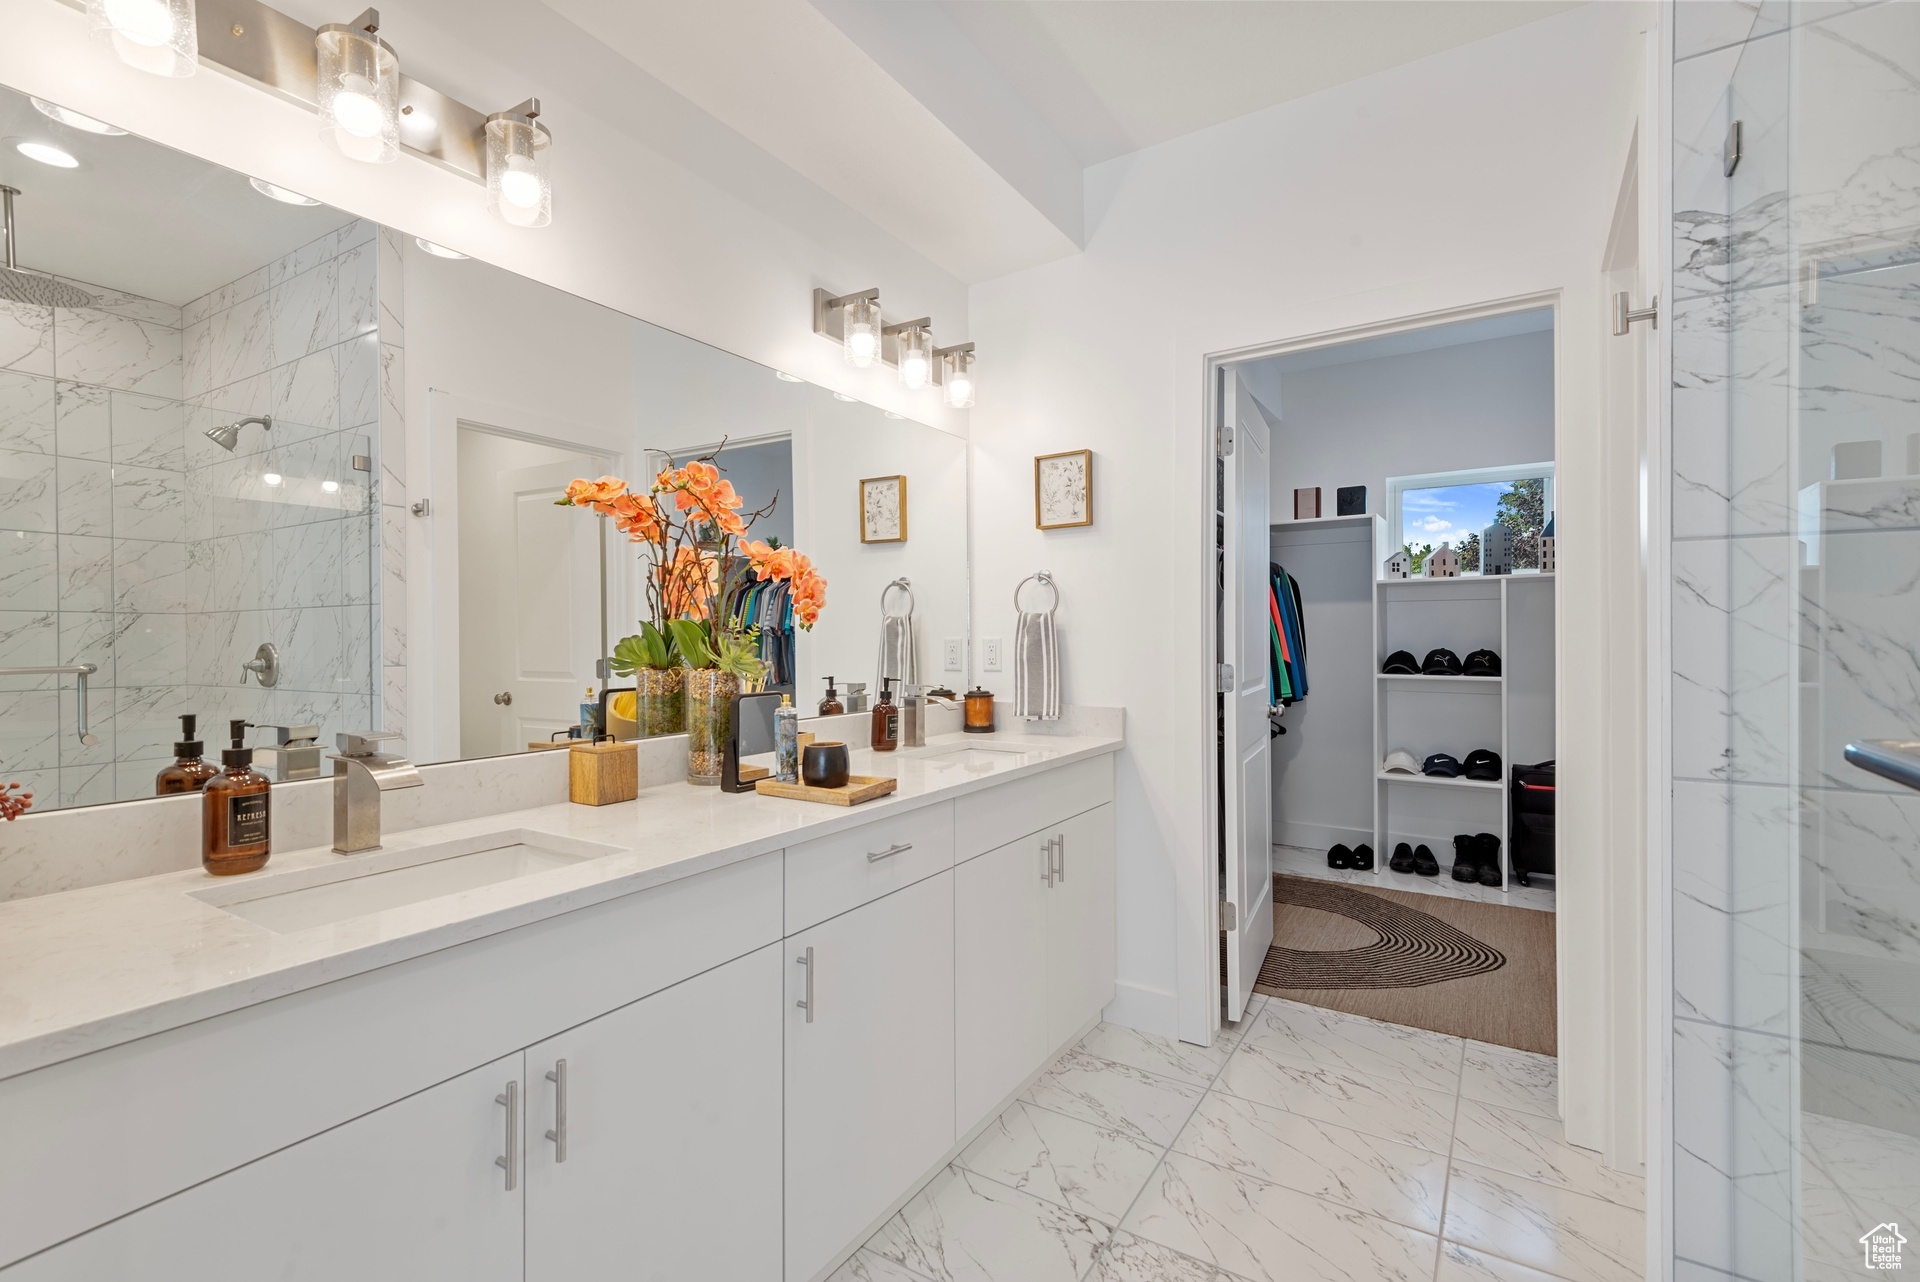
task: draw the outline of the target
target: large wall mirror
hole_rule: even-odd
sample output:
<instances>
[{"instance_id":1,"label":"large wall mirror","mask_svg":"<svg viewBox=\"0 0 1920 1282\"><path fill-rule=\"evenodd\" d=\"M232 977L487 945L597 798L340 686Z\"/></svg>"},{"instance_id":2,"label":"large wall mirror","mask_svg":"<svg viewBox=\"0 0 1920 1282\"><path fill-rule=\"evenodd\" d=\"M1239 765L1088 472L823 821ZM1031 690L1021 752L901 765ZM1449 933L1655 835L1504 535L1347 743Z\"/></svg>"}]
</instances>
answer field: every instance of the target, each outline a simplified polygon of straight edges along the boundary
<instances>
[{"instance_id":1,"label":"large wall mirror","mask_svg":"<svg viewBox=\"0 0 1920 1282\"><path fill-rule=\"evenodd\" d=\"M918 683L964 688L946 653L968 630L965 441L473 259L449 257L398 229L380 227L129 134L99 134L61 122L24 96L0 89L0 136L48 142L75 162L58 168L0 148L0 184L12 188L19 274L0 278L0 775L35 792L35 810L152 796L190 713L212 759L237 719L256 749L310 740L329 752L339 731L393 730L421 763L528 750L579 723L585 694L635 684L602 665L651 610L646 552L590 510L555 505L571 480L616 475L643 492L658 472L711 456L750 510L768 509L749 535L803 551L827 580L827 606L811 632L794 626L771 587L735 599L758 625L768 683L811 714L829 677L877 688L885 615L906 615ZM317 754L266 752L269 771L308 772Z\"/></svg>"}]
</instances>

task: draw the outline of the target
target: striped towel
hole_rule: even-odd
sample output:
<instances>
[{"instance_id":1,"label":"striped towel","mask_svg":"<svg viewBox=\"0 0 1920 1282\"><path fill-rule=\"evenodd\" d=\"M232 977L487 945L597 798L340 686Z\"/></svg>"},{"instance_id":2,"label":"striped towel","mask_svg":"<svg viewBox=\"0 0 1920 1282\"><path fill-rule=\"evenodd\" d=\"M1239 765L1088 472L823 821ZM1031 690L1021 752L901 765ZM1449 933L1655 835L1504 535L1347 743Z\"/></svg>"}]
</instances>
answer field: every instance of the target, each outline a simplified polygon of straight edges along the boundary
<instances>
[{"instance_id":1,"label":"striped towel","mask_svg":"<svg viewBox=\"0 0 1920 1282\"><path fill-rule=\"evenodd\" d=\"M896 691L902 691L906 685L918 685L917 666L912 615L884 615L880 643L876 684L877 691L886 689L884 682L891 677Z\"/></svg>"},{"instance_id":2,"label":"striped towel","mask_svg":"<svg viewBox=\"0 0 1920 1282\"><path fill-rule=\"evenodd\" d=\"M1022 719L1057 720L1061 714L1061 678L1054 615L1050 612L1024 612L1019 615L1014 642L1014 668L1015 676L1014 715Z\"/></svg>"}]
</instances>

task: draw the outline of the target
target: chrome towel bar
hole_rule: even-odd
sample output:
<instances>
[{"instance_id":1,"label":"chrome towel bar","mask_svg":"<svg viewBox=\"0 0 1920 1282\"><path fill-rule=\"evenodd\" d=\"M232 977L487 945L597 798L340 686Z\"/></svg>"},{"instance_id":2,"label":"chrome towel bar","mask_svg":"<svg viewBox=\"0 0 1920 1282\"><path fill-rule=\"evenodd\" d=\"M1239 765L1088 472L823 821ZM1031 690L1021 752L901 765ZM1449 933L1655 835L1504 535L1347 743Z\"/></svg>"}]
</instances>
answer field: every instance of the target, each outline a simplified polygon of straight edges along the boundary
<instances>
[{"instance_id":1,"label":"chrome towel bar","mask_svg":"<svg viewBox=\"0 0 1920 1282\"><path fill-rule=\"evenodd\" d=\"M73 675L76 679L78 740L82 745L91 746L98 742L97 736L89 733L87 703L87 678L99 670L93 662L73 665L31 666L0 668L0 677L38 675Z\"/></svg>"}]
</instances>

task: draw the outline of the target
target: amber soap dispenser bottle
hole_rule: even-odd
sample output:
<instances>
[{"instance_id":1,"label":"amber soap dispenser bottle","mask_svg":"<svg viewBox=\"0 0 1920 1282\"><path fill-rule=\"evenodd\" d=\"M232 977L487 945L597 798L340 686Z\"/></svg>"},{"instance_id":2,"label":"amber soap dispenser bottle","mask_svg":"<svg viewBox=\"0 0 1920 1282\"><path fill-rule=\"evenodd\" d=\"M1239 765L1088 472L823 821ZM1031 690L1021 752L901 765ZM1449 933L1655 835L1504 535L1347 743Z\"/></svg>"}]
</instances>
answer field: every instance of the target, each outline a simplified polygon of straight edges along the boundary
<instances>
[{"instance_id":1,"label":"amber soap dispenser bottle","mask_svg":"<svg viewBox=\"0 0 1920 1282\"><path fill-rule=\"evenodd\" d=\"M270 782L267 776L252 769L252 750L243 745L247 721L234 719L230 724L232 747L221 752L224 772L207 782L203 789L203 867L212 875L230 875L256 871L267 863L270 849Z\"/></svg>"},{"instance_id":2,"label":"amber soap dispenser bottle","mask_svg":"<svg viewBox=\"0 0 1920 1282\"><path fill-rule=\"evenodd\" d=\"M873 750L888 752L897 750L899 734L899 709L891 700L891 685L893 677L882 678L882 688L879 701L872 710L871 719L870 746Z\"/></svg>"},{"instance_id":3,"label":"amber soap dispenser bottle","mask_svg":"<svg viewBox=\"0 0 1920 1282\"><path fill-rule=\"evenodd\" d=\"M204 744L196 736L196 714L182 714L181 719L183 740L175 743L176 760L157 774L156 781L156 795L167 795L201 791L207 782L219 774L219 770L203 759Z\"/></svg>"}]
</instances>

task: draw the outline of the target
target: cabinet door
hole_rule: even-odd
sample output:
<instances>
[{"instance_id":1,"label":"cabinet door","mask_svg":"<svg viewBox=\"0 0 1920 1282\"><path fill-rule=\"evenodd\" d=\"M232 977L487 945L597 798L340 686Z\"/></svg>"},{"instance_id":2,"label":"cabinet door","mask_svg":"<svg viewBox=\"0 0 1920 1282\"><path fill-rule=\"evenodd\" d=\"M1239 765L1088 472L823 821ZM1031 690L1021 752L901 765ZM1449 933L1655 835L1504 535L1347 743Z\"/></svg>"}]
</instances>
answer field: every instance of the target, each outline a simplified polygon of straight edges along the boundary
<instances>
[{"instance_id":1,"label":"cabinet door","mask_svg":"<svg viewBox=\"0 0 1920 1282\"><path fill-rule=\"evenodd\" d=\"M781 1267L781 1063L782 945L773 944L529 1048L526 1277L532 1282L615 1277L652 1280L778 1278ZM565 1161L560 1160L560 1081L565 1080Z\"/></svg>"},{"instance_id":2,"label":"cabinet door","mask_svg":"<svg viewBox=\"0 0 1920 1282\"><path fill-rule=\"evenodd\" d=\"M524 1188L516 1168L513 1189L497 1159L507 1155L508 1113L497 1100L511 1081L524 1084L521 1054L515 1053L158 1202L17 1264L7 1272L8 1282L92 1282L105 1278L140 1278L149 1282L257 1282L261 1279L332 1282L345 1278L418 1282L424 1279L460 1279L464 1282L518 1282L522 1269Z\"/></svg>"},{"instance_id":3,"label":"cabinet door","mask_svg":"<svg viewBox=\"0 0 1920 1282\"><path fill-rule=\"evenodd\" d=\"M1056 1045L1050 1025L1048 914L1054 894L1048 889L1046 833L1017 840L959 865L955 871L955 917L956 1127L964 1134L1024 1081Z\"/></svg>"},{"instance_id":4,"label":"cabinet door","mask_svg":"<svg viewBox=\"0 0 1920 1282\"><path fill-rule=\"evenodd\" d=\"M1047 938L1050 1008L1048 1050L1058 1046L1096 1016L1113 999L1117 966L1117 935L1114 807L1110 802L1071 819L1041 835L1056 837L1061 845L1055 857L1057 873L1049 898Z\"/></svg>"},{"instance_id":5,"label":"cabinet door","mask_svg":"<svg viewBox=\"0 0 1920 1282\"><path fill-rule=\"evenodd\" d=\"M949 870L822 923L786 942L786 1278L805 1282L943 1157L954 1141L954 880ZM793 960L811 955L811 968Z\"/></svg>"}]
</instances>

